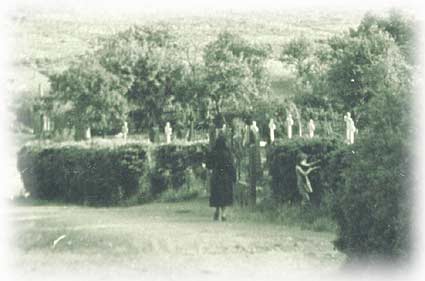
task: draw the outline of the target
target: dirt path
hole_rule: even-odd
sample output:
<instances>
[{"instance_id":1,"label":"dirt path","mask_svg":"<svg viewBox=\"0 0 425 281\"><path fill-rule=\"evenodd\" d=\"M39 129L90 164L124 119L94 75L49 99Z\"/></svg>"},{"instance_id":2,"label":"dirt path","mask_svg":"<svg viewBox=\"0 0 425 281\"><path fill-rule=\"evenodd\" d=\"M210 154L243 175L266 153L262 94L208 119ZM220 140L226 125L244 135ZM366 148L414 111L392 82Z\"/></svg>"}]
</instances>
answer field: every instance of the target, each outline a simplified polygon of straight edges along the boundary
<instances>
[{"instance_id":1,"label":"dirt path","mask_svg":"<svg viewBox=\"0 0 425 281\"><path fill-rule=\"evenodd\" d=\"M200 277L204 280L226 279L233 276L247 280L281 279L290 277L328 275L336 274L344 259L343 255L334 250L331 242L334 238L334 234L309 231L257 221L244 221L234 209L229 211L229 222L212 222L212 211L204 201L183 203L157 203L127 208L94 208L75 206L19 206L11 208L9 215L16 247L14 263L19 270L16 277L24 279L31 278L56 279L64 275L80 276L104 279L139 279L143 277L150 279L182 280ZM53 248L53 242L62 236Z\"/></svg>"}]
</instances>

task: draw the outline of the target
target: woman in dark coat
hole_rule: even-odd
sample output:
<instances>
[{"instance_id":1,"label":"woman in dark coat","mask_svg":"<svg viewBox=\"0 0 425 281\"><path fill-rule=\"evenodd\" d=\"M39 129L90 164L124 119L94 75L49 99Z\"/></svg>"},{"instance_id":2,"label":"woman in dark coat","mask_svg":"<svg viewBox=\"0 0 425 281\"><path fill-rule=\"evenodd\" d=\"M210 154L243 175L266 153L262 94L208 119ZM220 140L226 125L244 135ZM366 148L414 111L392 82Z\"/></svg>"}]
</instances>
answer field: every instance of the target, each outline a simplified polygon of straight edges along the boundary
<instances>
[{"instance_id":1,"label":"woman in dark coat","mask_svg":"<svg viewBox=\"0 0 425 281\"><path fill-rule=\"evenodd\" d=\"M233 156L226 143L224 135L219 135L213 148L208 155L207 164L208 169L212 170L210 194L210 198L209 202L211 207L215 207L214 220L218 220L221 216L222 221L226 220L225 211L225 207L231 205L233 202L233 187L236 181L236 173Z\"/></svg>"}]
</instances>

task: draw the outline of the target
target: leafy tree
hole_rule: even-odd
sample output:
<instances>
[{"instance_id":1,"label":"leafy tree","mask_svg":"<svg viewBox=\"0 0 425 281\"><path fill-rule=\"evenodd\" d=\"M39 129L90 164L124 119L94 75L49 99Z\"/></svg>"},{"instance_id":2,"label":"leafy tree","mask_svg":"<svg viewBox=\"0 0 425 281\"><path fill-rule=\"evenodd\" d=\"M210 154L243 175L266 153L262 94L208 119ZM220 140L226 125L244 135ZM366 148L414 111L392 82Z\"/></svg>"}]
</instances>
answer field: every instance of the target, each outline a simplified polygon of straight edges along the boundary
<instances>
[{"instance_id":1,"label":"leafy tree","mask_svg":"<svg viewBox=\"0 0 425 281\"><path fill-rule=\"evenodd\" d=\"M409 71L409 67L400 52L399 48L391 37L386 33L377 28L371 28L375 31L368 34L348 35L333 38L329 43L332 49L332 58L327 75L328 89L330 97L335 107L341 111L354 111L354 117L361 128L364 124L361 119L362 115L366 113L366 109L365 105L374 97L385 91L399 92L405 87L405 83L408 79Z\"/></svg>"},{"instance_id":2,"label":"leafy tree","mask_svg":"<svg viewBox=\"0 0 425 281\"><path fill-rule=\"evenodd\" d=\"M314 53L312 42L305 37L300 37L292 40L285 44L282 51L281 55L279 59L283 62L294 66L296 70L297 76L301 78L305 76L309 72L311 67L312 67L311 58Z\"/></svg>"},{"instance_id":3,"label":"leafy tree","mask_svg":"<svg viewBox=\"0 0 425 281\"><path fill-rule=\"evenodd\" d=\"M164 123L164 110L168 102L174 101L179 94L178 90L182 89L181 84L184 68L185 67L178 54L180 51L176 45L175 40L166 27L155 28L135 26L112 37L105 41L101 48L97 51L97 55L101 64L109 71L118 76L123 85L129 85L126 94L131 106L132 115L135 119L136 125L139 129Z\"/></svg>"},{"instance_id":4,"label":"leafy tree","mask_svg":"<svg viewBox=\"0 0 425 281\"><path fill-rule=\"evenodd\" d=\"M414 23L412 19L403 14L396 10L392 10L388 17L380 17L376 15L369 13L366 14L363 19L359 26L356 30L351 30L351 34L355 36L361 34L369 34L374 31L375 26L376 27L388 33L393 38L395 42L400 48L403 54L407 59L410 64L414 64L414 41L415 37L414 28Z\"/></svg>"},{"instance_id":5,"label":"leafy tree","mask_svg":"<svg viewBox=\"0 0 425 281\"><path fill-rule=\"evenodd\" d=\"M252 107L253 103L260 98L267 97L270 90L269 82L265 67L265 63L269 50L268 48L252 44L237 35L225 32L218 35L217 40L212 42L205 47L204 58L206 70L207 95L211 100L217 112L248 109Z\"/></svg>"},{"instance_id":6,"label":"leafy tree","mask_svg":"<svg viewBox=\"0 0 425 281\"><path fill-rule=\"evenodd\" d=\"M87 56L75 63L62 73L58 74L54 74L50 76L51 86L52 91L56 99L62 102L68 109L64 114L69 118L71 124L79 128L79 132L86 129L94 128L102 130L111 127L111 124L118 125L122 123L126 117L128 106L125 96L127 88L123 86L119 78L107 71L92 57Z\"/></svg>"},{"instance_id":7,"label":"leafy tree","mask_svg":"<svg viewBox=\"0 0 425 281\"><path fill-rule=\"evenodd\" d=\"M354 107L361 117L362 132L355 143L349 150L350 158L341 174L342 182L337 193L334 216L339 226L339 233L336 245L339 249L347 254L350 259L360 258L367 261L395 260L400 261L408 257L411 249L411 190L412 138L411 114L412 88L411 71L408 57L404 55L399 42L388 32L379 27L376 23L367 16L356 31L330 42L337 58L330 67L329 79L338 91L340 100L347 106ZM346 79L353 79L352 85ZM331 79L341 79L338 83ZM345 96L341 93L345 88Z\"/></svg>"}]
</instances>

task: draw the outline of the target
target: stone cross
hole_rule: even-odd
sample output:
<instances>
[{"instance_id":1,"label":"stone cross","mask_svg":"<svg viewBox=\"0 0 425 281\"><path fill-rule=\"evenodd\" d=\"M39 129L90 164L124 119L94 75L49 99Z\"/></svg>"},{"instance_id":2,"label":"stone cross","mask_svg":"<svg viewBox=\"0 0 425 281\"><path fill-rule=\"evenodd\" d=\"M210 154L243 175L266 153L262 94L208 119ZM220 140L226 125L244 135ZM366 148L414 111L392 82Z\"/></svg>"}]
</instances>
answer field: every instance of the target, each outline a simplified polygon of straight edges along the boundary
<instances>
[{"instance_id":1,"label":"stone cross","mask_svg":"<svg viewBox=\"0 0 425 281\"><path fill-rule=\"evenodd\" d=\"M294 123L292 116L292 115L293 114L289 113L286 120L287 130L288 138L291 139L292 137L292 127Z\"/></svg>"},{"instance_id":2,"label":"stone cross","mask_svg":"<svg viewBox=\"0 0 425 281\"><path fill-rule=\"evenodd\" d=\"M268 127L269 125L270 143L273 143L275 139L274 130L275 132L276 126L274 122L273 118L271 118Z\"/></svg>"},{"instance_id":3,"label":"stone cross","mask_svg":"<svg viewBox=\"0 0 425 281\"><path fill-rule=\"evenodd\" d=\"M122 135L124 139L127 139L128 131L129 131L128 129L128 125L127 121L125 121L123 122L122 131Z\"/></svg>"},{"instance_id":4,"label":"stone cross","mask_svg":"<svg viewBox=\"0 0 425 281\"><path fill-rule=\"evenodd\" d=\"M172 127L171 127L169 122L166 122L166 125L164 131L166 138L166 142L167 144L171 143Z\"/></svg>"},{"instance_id":5,"label":"stone cross","mask_svg":"<svg viewBox=\"0 0 425 281\"><path fill-rule=\"evenodd\" d=\"M260 132L259 131L259 129L256 124L256 121L252 121L252 124L250 128L252 129L250 130L252 130L256 133Z\"/></svg>"},{"instance_id":6,"label":"stone cross","mask_svg":"<svg viewBox=\"0 0 425 281\"><path fill-rule=\"evenodd\" d=\"M353 144L354 142L354 135L357 130L354 123L353 119L351 117L351 113L349 112L348 111L344 117L344 120L346 124L346 142L349 144Z\"/></svg>"},{"instance_id":7,"label":"stone cross","mask_svg":"<svg viewBox=\"0 0 425 281\"><path fill-rule=\"evenodd\" d=\"M88 126L85 130L85 135L84 133L85 140L90 140L91 138L91 128L89 127Z\"/></svg>"},{"instance_id":8,"label":"stone cross","mask_svg":"<svg viewBox=\"0 0 425 281\"><path fill-rule=\"evenodd\" d=\"M313 120L311 119L310 118L308 125L309 134L309 138L313 138L314 136L314 132L316 128Z\"/></svg>"}]
</instances>

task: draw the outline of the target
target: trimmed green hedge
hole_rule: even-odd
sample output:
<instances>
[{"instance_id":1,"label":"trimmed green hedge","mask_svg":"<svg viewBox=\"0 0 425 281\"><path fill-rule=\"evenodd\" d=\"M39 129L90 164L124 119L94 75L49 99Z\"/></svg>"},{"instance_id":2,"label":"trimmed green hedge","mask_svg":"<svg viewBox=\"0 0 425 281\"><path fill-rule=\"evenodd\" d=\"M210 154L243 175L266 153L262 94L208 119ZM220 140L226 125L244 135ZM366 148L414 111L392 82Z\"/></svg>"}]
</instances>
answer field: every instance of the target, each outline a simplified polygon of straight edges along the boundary
<instances>
[{"instance_id":1,"label":"trimmed green hedge","mask_svg":"<svg viewBox=\"0 0 425 281\"><path fill-rule=\"evenodd\" d=\"M151 172L151 181L152 193L154 196L168 189L179 189L190 181L189 176L189 168L196 172L206 160L205 158L207 153L207 145L202 143L197 143L190 145L180 145L170 144L159 146L153 151L153 160L154 166ZM198 173L196 176L203 176Z\"/></svg>"},{"instance_id":2,"label":"trimmed green hedge","mask_svg":"<svg viewBox=\"0 0 425 281\"><path fill-rule=\"evenodd\" d=\"M335 139L321 138L305 139L295 138L295 139L278 142L273 145L269 148L267 157L268 161L269 172L272 178L271 186L274 198L279 202L297 202L301 199L297 189L297 183L295 169L297 156L299 152L307 153L309 162L320 160L319 169L311 173L309 177L314 191L311 195L312 204L319 205L325 191L332 191L339 179L338 172L344 166L338 166L340 160L339 157L343 154L336 152L346 146L339 140Z\"/></svg>"},{"instance_id":3,"label":"trimmed green hedge","mask_svg":"<svg viewBox=\"0 0 425 281\"><path fill-rule=\"evenodd\" d=\"M103 205L112 205L136 195L141 201L145 201L170 188L177 189L188 183L190 175L189 169L195 170L205 161L206 145L201 143L184 145L183 144L163 145L155 145L133 143L113 146L89 146L81 144L63 145L46 145L32 144L24 146L18 153L18 169L21 174L25 189L35 198L49 200L55 200L80 204Z\"/></svg>"},{"instance_id":4,"label":"trimmed green hedge","mask_svg":"<svg viewBox=\"0 0 425 281\"><path fill-rule=\"evenodd\" d=\"M139 179L147 173L146 158L146 148L139 145L130 144L111 148L99 147L72 146L42 147L35 145L24 146L18 153L18 167L26 190L30 192L33 197L48 200L59 200L67 202L106 205L114 204L123 199L128 198L140 192L139 187Z\"/></svg>"}]
</instances>

